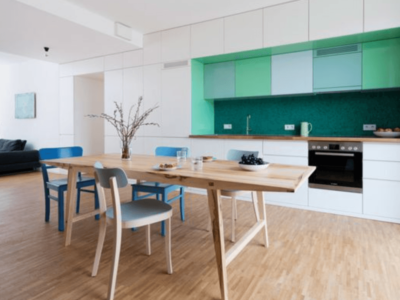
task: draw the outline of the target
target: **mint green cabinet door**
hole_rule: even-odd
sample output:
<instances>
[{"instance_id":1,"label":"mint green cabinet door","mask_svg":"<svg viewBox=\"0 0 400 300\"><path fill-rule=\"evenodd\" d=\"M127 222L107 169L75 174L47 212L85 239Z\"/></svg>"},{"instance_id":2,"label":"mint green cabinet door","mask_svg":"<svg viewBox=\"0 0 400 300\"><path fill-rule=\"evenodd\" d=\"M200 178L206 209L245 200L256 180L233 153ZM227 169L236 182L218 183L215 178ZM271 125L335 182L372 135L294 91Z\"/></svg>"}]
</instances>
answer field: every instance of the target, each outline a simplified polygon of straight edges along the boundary
<instances>
[{"instance_id":1,"label":"mint green cabinet door","mask_svg":"<svg viewBox=\"0 0 400 300\"><path fill-rule=\"evenodd\" d=\"M351 90L357 90L362 88L362 58L361 47L359 52L328 55L316 56L318 50L314 50L314 64L313 68L314 72L314 87L313 85L314 92L338 91ZM328 52L330 49L326 49Z\"/></svg>"},{"instance_id":2,"label":"mint green cabinet door","mask_svg":"<svg viewBox=\"0 0 400 300\"><path fill-rule=\"evenodd\" d=\"M363 46L363 89L372 89L387 88L400 87L400 38L392 39L380 41L364 43Z\"/></svg>"},{"instance_id":3,"label":"mint green cabinet door","mask_svg":"<svg viewBox=\"0 0 400 300\"><path fill-rule=\"evenodd\" d=\"M235 65L233 61L228 62L218 63L212 64L208 64L204 66L204 95L205 99L231 98L235 97Z\"/></svg>"},{"instance_id":4,"label":"mint green cabinet door","mask_svg":"<svg viewBox=\"0 0 400 300\"><path fill-rule=\"evenodd\" d=\"M258 96L271 95L271 59L270 55L265 57L247 59L235 61L236 71L236 97L245 97Z\"/></svg>"}]
</instances>

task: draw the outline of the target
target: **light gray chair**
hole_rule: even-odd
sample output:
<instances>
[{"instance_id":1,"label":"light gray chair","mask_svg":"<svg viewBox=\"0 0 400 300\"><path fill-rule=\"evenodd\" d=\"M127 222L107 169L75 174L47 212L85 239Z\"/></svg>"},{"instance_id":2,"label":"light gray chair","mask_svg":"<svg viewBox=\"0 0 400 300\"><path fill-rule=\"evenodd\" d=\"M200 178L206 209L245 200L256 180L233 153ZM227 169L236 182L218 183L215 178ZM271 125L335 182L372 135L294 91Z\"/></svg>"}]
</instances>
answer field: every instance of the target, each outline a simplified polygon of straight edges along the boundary
<instances>
[{"instance_id":1,"label":"light gray chair","mask_svg":"<svg viewBox=\"0 0 400 300\"><path fill-rule=\"evenodd\" d=\"M171 226L172 208L169 204L153 199L144 199L120 204L119 188L122 188L128 185L128 179L124 171L118 168L103 168L100 162L95 163L95 176L100 202L100 210L101 216L98 243L92 272L92 276L96 276L98 271L102 250L104 243L107 223L114 225L114 246L112 266L110 279L107 299L114 299L115 290L118 266L120 253L122 229L146 226L146 251L149 256L151 253L150 224L166 221L166 227L165 244L167 260L167 270L168 274L172 274L171 243ZM111 189L112 203L112 207L107 209L104 189Z\"/></svg>"},{"instance_id":2,"label":"light gray chair","mask_svg":"<svg viewBox=\"0 0 400 300\"><path fill-rule=\"evenodd\" d=\"M230 197L232 201L232 216L231 225L232 223L231 230L231 241L234 243L236 239L235 234L235 225L237 218L237 206L236 197L240 196L249 192L250 191L232 190L221 190L221 196ZM230 149L227 154L227 160L236 161L240 162L243 155L247 156L252 154L256 157L258 157L259 151L249 151L233 149ZM256 217L258 211L256 199L255 200L252 192L252 201L254 206Z\"/></svg>"}]
</instances>

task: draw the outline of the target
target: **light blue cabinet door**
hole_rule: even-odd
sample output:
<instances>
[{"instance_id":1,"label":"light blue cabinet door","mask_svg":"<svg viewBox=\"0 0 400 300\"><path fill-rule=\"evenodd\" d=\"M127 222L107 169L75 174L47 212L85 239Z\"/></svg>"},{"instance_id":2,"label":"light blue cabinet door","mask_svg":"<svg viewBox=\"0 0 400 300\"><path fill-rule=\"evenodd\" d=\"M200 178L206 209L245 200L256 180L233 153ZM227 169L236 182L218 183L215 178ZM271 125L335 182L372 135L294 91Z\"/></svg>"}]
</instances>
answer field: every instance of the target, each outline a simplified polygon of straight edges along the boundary
<instances>
[{"instance_id":1,"label":"light blue cabinet door","mask_svg":"<svg viewBox=\"0 0 400 300\"><path fill-rule=\"evenodd\" d=\"M229 62L218 63L212 64L208 64L204 66L204 95L205 99L231 98L235 97L235 64L233 60Z\"/></svg>"},{"instance_id":2,"label":"light blue cabinet door","mask_svg":"<svg viewBox=\"0 0 400 300\"><path fill-rule=\"evenodd\" d=\"M318 57L314 57L314 92L349 90L356 90L361 89L362 83L362 52L358 52L354 53Z\"/></svg>"},{"instance_id":3,"label":"light blue cabinet door","mask_svg":"<svg viewBox=\"0 0 400 300\"><path fill-rule=\"evenodd\" d=\"M272 56L272 68L271 66L272 74L272 95L296 94L307 93L313 93L313 52L311 51L305 51L287 54L277 55Z\"/></svg>"}]
</instances>

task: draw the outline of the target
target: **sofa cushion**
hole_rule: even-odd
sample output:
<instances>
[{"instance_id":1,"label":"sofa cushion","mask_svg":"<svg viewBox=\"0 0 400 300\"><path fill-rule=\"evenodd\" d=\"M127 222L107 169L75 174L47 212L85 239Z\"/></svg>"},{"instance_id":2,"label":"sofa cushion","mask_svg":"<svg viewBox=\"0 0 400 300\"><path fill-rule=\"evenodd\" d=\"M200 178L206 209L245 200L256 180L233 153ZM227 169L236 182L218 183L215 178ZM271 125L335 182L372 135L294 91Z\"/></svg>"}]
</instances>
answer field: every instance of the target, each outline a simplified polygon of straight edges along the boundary
<instances>
[{"instance_id":1,"label":"sofa cushion","mask_svg":"<svg viewBox=\"0 0 400 300\"><path fill-rule=\"evenodd\" d=\"M22 163L27 163L34 162L38 163L38 166L40 166L39 159L39 152L36 150L31 150L27 151L12 151L0 153L0 166L7 165Z\"/></svg>"},{"instance_id":2,"label":"sofa cushion","mask_svg":"<svg viewBox=\"0 0 400 300\"><path fill-rule=\"evenodd\" d=\"M19 140L21 139L14 140L0 139L0 152L19 151L20 151L24 150L26 142L26 140Z\"/></svg>"}]
</instances>

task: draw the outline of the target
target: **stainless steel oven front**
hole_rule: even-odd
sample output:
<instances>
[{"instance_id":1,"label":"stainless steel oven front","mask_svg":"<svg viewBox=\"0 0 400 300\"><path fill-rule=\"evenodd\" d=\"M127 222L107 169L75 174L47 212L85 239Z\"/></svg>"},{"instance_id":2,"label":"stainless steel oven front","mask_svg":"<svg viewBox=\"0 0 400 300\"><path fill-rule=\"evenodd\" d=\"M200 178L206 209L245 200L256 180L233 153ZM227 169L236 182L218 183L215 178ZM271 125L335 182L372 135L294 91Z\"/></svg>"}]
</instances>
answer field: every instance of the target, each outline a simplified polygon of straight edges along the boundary
<instances>
[{"instance_id":1,"label":"stainless steel oven front","mask_svg":"<svg viewBox=\"0 0 400 300\"><path fill-rule=\"evenodd\" d=\"M313 142L309 141L309 166L316 166L316 171L309 177L309 187L314 188L362 193L362 143L354 142Z\"/></svg>"}]
</instances>

